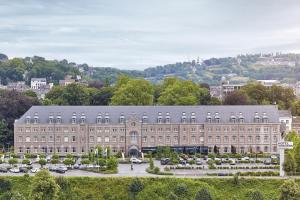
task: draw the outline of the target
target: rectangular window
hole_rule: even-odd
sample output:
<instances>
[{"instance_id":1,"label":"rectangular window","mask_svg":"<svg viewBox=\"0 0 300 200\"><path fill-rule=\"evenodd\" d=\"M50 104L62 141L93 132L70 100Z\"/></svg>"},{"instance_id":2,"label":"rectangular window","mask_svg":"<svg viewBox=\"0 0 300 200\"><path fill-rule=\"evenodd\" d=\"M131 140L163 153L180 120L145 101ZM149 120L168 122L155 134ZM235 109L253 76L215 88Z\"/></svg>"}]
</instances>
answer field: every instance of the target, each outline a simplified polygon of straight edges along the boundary
<instances>
[{"instance_id":1,"label":"rectangular window","mask_svg":"<svg viewBox=\"0 0 300 200\"><path fill-rule=\"evenodd\" d=\"M228 136L224 136L224 143L228 143L229 141Z\"/></svg>"},{"instance_id":2,"label":"rectangular window","mask_svg":"<svg viewBox=\"0 0 300 200\"><path fill-rule=\"evenodd\" d=\"M64 138L64 142L69 142L69 140L68 136L65 136Z\"/></svg>"},{"instance_id":3,"label":"rectangular window","mask_svg":"<svg viewBox=\"0 0 300 200\"><path fill-rule=\"evenodd\" d=\"M89 138L89 142L92 143L94 142L94 136L90 136Z\"/></svg>"},{"instance_id":4,"label":"rectangular window","mask_svg":"<svg viewBox=\"0 0 300 200\"><path fill-rule=\"evenodd\" d=\"M72 142L76 142L76 136L72 136Z\"/></svg>"},{"instance_id":5,"label":"rectangular window","mask_svg":"<svg viewBox=\"0 0 300 200\"><path fill-rule=\"evenodd\" d=\"M101 143L102 139L99 135L97 138L97 142L100 143Z\"/></svg>"},{"instance_id":6,"label":"rectangular window","mask_svg":"<svg viewBox=\"0 0 300 200\"><path fill-rule=\"evenodd\" d=\"M105 142L108 143L109 141L109 137L107 135L105 138Z\"/></svg>"},{"instance_id":7,"label":"rectangular window","mask_svg":"<svg viewBox=\"0 0 300 200\"><path fill-rule=\"evenodd\" d=\"M210 142L211 144L212 140L212 136L208 136L208 142Z\"/></svg>"},{"instance_id":8,"label":"rectangular window","mask_svg":"<svg viewBox=\"0 0 300 200\"><path fill-rule=\"evenodd\" d=\"M147 136L144 136L143 138L143 142L147 142Z\"/></svg>"},{"instance_id":9,"label":"rectangular window","mask_svg":"<svg viewBox=\"0 0 300 200\"><path fill-rule=\"evenodd\" d=\"M154 143L155 141L155 136L151 136L151 142Z\"/></svg>"},{"instance_id":10,"label":"rectangular window","mask_svg":"<svg viewBox=\"0 0 300 200\"><path fill-rule=\"evenodd\" d=\"M120 136L120 142L124 142L125 141L125 137L124 136Z\"/></svg>"},{"instance_id":11,"label":"rectangular window","mask_svg":"<svg viewBox=\"0 0 300 200\"><path fill-rule=\"evenodd\" d=\"M117 137L115 136L112 137L112 142L117 142Z\"/></svg>"}]
</instances>

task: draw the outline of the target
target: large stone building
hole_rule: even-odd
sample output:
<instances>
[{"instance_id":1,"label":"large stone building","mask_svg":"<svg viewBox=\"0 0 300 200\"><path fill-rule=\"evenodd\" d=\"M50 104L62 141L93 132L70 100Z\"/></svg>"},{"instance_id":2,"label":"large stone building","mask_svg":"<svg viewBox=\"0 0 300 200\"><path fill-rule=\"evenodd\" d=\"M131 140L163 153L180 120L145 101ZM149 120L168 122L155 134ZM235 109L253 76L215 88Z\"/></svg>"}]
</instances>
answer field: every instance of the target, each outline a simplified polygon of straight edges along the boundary
<instances>
[{"instance_id":1,"label":"large stone building","mask_svg":"<svg viewBox=\"0 0 300 200\"><path fill-rule=\"evenodd\" d=\"M175 150L187 152L200 152L205 153L217 150L222 153L238 152L242 153L251 152L260 152L277 153L277 143L284 131L283 127L279 120L279 114L277 106L268 106L34 106L30 109L19 119L15 121L14 138L15 153L19 154L30 153L45 153L49 154L56 153L63 155L68 153L83 154L93 151L96 146L110 147L114 153L120 151L130 155L136 155L140 152L155 151L158 146L169 146Z\"/></svg>"}]
</instances>

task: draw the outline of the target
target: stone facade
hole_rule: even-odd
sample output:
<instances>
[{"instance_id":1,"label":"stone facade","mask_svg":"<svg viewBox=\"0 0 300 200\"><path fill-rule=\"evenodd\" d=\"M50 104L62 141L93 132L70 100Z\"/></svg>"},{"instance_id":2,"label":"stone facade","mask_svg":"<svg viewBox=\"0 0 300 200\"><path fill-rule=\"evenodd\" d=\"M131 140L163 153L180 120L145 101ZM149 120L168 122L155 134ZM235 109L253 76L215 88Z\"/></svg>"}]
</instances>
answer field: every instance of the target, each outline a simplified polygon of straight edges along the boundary
<instances>
[{"instance_id":1,"label":"stone facade","mask_svg":"<svg viewBox=\"0 0 300 200\"><path fill-rule=\"evenodd\" d=\"M136 156L139 152L154 151L160 146L169 146L178 151L208 153L217 149L220 153L226 153L235 152L239 153L256 152L277 153L277 143L283 131L276 106L34 106L19 119L15 123L14 139L15 153L19 154L30 153L45 153L50 154L57 153L63 155L70 153L77 155L84 154L94 150L96 146L110 147L113 153L120 151Z\"/></svg>"}]
</instances>

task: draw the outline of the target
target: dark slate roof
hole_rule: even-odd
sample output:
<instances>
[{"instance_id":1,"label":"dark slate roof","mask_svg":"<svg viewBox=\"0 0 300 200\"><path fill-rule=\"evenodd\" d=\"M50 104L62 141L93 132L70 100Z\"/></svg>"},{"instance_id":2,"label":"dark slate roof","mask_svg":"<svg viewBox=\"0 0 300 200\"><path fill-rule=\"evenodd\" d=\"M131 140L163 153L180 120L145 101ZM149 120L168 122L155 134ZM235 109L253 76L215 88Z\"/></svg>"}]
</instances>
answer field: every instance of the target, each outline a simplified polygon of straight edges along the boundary
<instances>
[{"instance_id":1,"label":"dark slate roof","mask_svg":"<svg viewBox=\"0 0 300 200\"><path fill-rule=\"evenodd\" d=\"M244 121L249 123L253 122L256 111L261 120L264 112L270 121L268 122L279 123L279 113L276 105L252 105L230 106L220 106L212 105L208 106L33 106L18 120L14 123L20 124L25 123L27 116L30 116L32 121L35 115L37 115L39 119L39 123L48 123L49 117L52 113L54 119L60 114L63 123L71 123L71 118L75 112L78 120L79 121L83 112L85 114L87 123L95 123L99 113L101 113L104 120L106 112L107 114L108 112L111 123L118 123L122 113L126 119L127 117L134 115L140 119L141 119L144 114L148 117L148 122L156 123L157 121L158 113L161 112L163 120L168 112L172 123L177 123L181 122L182 113L185 112L187 119L190 119L191 113L194 112L196 117L196 122L202 123L206 121L206 117L210 111L213 120L217 111L220 117L220 122L224 123L229 122L231 116L234 115L238 119L241 112L244 119Z\"/></svg>"},{"instance_id":2,"label":"dark slate roof","mask_svg":"<svg viewBox=\"0 0 300 200\"><path fill-rule=\"evenodd\" d=\"M278 113L279 111L279 116L282 117L292 117L291 111L287 110L279 110Z\"/></svg>"}]
</instances>

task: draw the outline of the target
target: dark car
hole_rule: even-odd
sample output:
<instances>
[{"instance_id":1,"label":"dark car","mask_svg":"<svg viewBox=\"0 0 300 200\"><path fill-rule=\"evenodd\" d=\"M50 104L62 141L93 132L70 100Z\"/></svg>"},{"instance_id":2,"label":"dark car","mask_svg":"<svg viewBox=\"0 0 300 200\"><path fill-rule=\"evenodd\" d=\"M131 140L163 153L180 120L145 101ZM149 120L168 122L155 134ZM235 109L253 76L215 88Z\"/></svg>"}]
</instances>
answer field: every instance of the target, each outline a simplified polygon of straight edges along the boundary
<instances>
[{"instance_id":1,"label":"dark car","mask_svg":"<svg viewBox=\"0 0 300 200\"><path fill-rule=\"evenodd\" d=\"M61 168L57 168L55 171L58 173L62 173L60 174L65 173L65 170Z\"/></svg>"},{"instance_id":2,"label":"dark car","mask_svg":"<svg viewBox=\"0 0 300 200\"><path fill-rule=\"evenodd\" d=\"M28 171L28 169L24 167L21 167L19 168L20 172L25 173L29 172Z\"/></svg>"},{"instance_id":3,"label":"dark car","mask_svg":"<svg viewBox=\"0 0 300 200\"><path fill-rule=\"evenodd\" d=\"M168 158L162 158L160 162L161 162L161 165L167 165L170 161L170 159Z\"/></svg>"},{"instance_id":4,"label":"dark car","mask_svg":"<svg viewBox=\"0 0 300 200\"><path fill-rule=\"evenodd\" d=\"M8 172L7 168L1 167L0 170L1 173L7 173Z\"/></svg>"}]
</instances>

